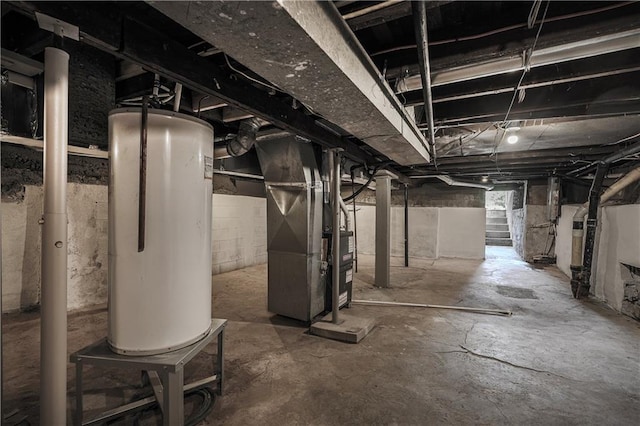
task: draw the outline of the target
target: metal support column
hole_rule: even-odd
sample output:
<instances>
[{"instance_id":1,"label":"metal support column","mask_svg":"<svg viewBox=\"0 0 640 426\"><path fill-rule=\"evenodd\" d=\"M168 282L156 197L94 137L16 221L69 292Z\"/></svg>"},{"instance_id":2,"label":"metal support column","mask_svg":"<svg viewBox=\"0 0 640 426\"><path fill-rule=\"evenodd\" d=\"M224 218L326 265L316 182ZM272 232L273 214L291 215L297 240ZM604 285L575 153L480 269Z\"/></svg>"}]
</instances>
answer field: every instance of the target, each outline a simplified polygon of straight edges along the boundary
<instances>
[{"instance_id":1,"label":"metal support column","mask_svg":"<svg viewBox=\"0 0 640 426\"><path fill-rule=\"evenodd\" d=\"M341 174L340 170L341 162L340 153L341 149L337 148L332 150L333 163L332 176L332 212L333 216L332 229L332 323L337 324L339 321L339 300L340 292L339 288L340 278L340 236L341 238L340 228L341 210L340 212L341 188Z\"/></svg>"},{"instance_id":2,"label":"metal support column","mask_svg":"<svg viewBox=\"0 0 640 426\"><path fill-rule=\"evenodd\" d=\"M358 271L358 250L357 227L357 213L356 198L358 197L353 197L352 203L353 207L353 220L354 224L353 228L354 238L354 272L357 273ZM351 177L352 181L352 193L355 194L355 185L353 172Z\"/></svg>"},{"instance_id":3,"label":"metal support column","mask_svg":"<svg viewBox=\"0 0 640 426\"><path fill-rule=\"evenodd\" d=\"M40 414L41 421L49 424L66 425L67 339L67 150L68 126L68 71L69 55L61 49L49 47L45 49L44 96L44 221L42 232L41 331Z\"/></svg>"},{"instance_id":4,"label":"metal support column","mask_svg":"<svg viewBox=\"0 0 640 426\"><path fill-rule=\"evenodd\" d=\"M380 171L375 175L376 181L376 221L375 244L375 285L379 287L389 287L390 283L390 256L391 248L390 244L391 220L391 180L394 176L387 171Z\"/></svg>"},{"instance_id":5,"label":"metal support column","mask_svg":"<svg viewBox=\"0 0 640 426\"><path fill-rule=\"evenodd\" d=\"M408 202L408 185L405 184L404 189L404 257L405 267L409 267L409 248L408 244L409 232L409 225Z\"/></svg>"}]
</instances>

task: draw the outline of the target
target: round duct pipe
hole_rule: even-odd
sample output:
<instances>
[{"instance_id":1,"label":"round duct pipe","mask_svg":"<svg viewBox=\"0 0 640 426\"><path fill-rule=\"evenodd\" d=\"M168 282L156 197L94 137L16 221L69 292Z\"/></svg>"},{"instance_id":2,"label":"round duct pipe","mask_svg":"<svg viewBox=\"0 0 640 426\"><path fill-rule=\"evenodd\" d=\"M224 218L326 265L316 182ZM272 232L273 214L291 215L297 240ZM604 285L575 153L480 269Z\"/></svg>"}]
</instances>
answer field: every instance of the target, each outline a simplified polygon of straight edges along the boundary
<instances>
[{"instance_id":1,"label":"round duct pipe","mask_svg":"<svg viewBox=\"0 0 640 426\"><path fill-rule=\"evenodd\" d=\"M232 157L238 157L244 155L252 148L255 143L258 132L261 126L260 119L256 117L241 121L238 132L234 137L229 138L225 138L226 146L218 147L214 149L214 157L217 159L222 159Z\"/></svg>"}]
</instances>

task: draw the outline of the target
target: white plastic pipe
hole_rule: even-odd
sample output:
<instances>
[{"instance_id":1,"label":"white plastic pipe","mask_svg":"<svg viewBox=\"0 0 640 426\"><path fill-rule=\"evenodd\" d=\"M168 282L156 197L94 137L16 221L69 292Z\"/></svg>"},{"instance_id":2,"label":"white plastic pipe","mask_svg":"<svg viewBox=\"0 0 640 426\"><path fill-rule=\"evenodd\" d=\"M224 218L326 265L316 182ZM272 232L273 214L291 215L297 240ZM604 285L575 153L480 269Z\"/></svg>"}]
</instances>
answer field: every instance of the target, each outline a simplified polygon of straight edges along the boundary
<instances>
[{"instance_id":1,"label":"white plastic pipe","mask_svg":"<svg viewBox=\"0 0 640 426\"><path fill-rule=\"evenodd\" d=\"M44 98L44 223L42 231L41 332L41 350L40 416L42 424L66 425L67 341L67 153L68 127L68 69L69 55L60 49L49 47L45 49Z\"/></svg>"}]
</instances>

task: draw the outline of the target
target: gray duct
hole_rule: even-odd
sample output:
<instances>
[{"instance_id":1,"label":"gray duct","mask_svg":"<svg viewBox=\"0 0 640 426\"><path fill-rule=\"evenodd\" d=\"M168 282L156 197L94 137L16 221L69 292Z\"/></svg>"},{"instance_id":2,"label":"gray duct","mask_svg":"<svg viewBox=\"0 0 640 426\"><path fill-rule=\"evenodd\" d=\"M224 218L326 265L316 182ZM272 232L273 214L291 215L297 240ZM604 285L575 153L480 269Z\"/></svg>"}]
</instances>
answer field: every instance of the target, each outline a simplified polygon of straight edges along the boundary
<instances>
[{"instance_id":1,"label":"gray duct","mask_svg":"<svg viewBox=\"0 0 640 426\"><path fill-rule=\"evenodd\" d=\"M273 136L261 136L255 146L265 182L267 205L268 284L268 311L303 321L309 321L324 310L324 286L320 275L321 263L323 185L312 144L293 135L280 133Z\"/></svg>"},{"instance_id":2,"label":"gray duct","mask_svg":"<svg viewBox=\"0 0 640 426\"><path fill-rule=\"evenodd\" d=\"M241 121L237 135L236 136L226 140L226 146L216 148L214 151L214 158L218 159L241 156L247 153L254 145L256 141L257 134L261 126L261 121L256 117Z\"/></svg>"}]
</instances>

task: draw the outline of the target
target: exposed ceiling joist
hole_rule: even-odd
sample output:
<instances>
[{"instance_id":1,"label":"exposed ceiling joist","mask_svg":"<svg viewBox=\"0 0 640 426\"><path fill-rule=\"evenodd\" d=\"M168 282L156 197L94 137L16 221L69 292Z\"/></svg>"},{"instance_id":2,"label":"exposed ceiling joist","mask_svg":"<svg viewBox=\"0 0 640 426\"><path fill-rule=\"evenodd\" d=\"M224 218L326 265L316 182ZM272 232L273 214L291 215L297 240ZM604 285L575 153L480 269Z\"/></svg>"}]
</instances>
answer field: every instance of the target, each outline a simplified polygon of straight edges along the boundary
<instances>
[{"instance_id":1,"label":"exposed ceiling joist","mask_svg":"<svg viewBox=\"0 0 640 426\"><path fill-rule=\"evenodd\" d=\"M343 148L346 156L358 161L364 161L372 165L381 163L381 159L363 151L356 145L318 125L314 118L261 90L255 88L249 84L235 79L215 65L164 34L141 23L124 16L117 9L101 3L92 4L91 8L77 8L73 3L41 2L34 6L30 6L24 3L15 3L16 8L31 16L35 10L79 27L81 36L84 42L114 55L119 58L130 61L173 81L180 82L190 89L222 99L230 105L240 108L277 126L309 139L323 146ZM400 172L400 179L407 180Z\"/></svg>"},{"instance_id":2,"label":"exposed ceiling joist","mask_svg":"<svg viewBox=\"0 0 640 426\"><path fill-rule=\"evenodd\" d=\"M595 79L528 89L522 102L514 104L509 116L509 120L526 120L565 117L587 116L592 117L640 113L640 90L637 86L640 72L635 71L596 83ZM435 103L435 115L437 123L475 123L501 121L505 118L505 114L511 100L512 93L503 93L480 98ZM626 86L628 90L620 90Z\"/></svg>"},{"instance_id":3,"label":"exposed ceiling joist","mask_svg":"<svg viewBox=\"0 0 640 426\"><path fill-rule=\"evenodd\" d=\"M618 33L603 35L569 43L552 46L536 50L530 54L529 67L534 68L602 55L629 49L640 48L640 27ZM527 61L526 54L520 54L507 57L498 58L490 61L460 66L438 71L432 71L432 83L433 87L523 70ZM422 82L419 73L401 79L396 87L399 92L405 92L411 90L416 90L422 87Z\"/></svg>"},{"instance_id":4,"label":"exposed ceiling joist","mask_svg":"<svg viewBox=\"0 0 640 426\"><path fill-rule=\"evenodd\" d=\"M429 156L425 139L412 118L408 115L346 25L337 9L329 2L296 2L282 0L278 2L252 2L234 3L212 2L149 2L152 6L208 42L218 47L242 64L302 102L314 111L398 163L408 165L428 162Z\"/></svg>"}]
</instances>

